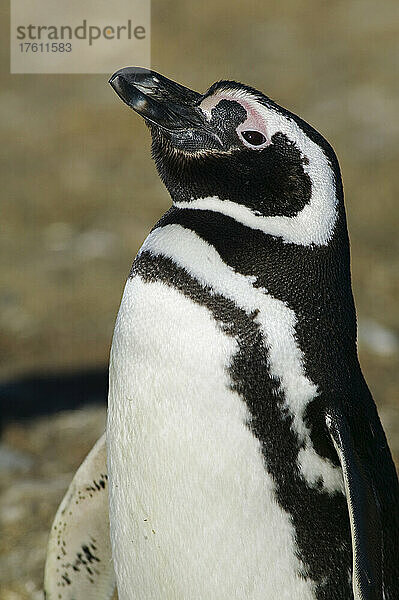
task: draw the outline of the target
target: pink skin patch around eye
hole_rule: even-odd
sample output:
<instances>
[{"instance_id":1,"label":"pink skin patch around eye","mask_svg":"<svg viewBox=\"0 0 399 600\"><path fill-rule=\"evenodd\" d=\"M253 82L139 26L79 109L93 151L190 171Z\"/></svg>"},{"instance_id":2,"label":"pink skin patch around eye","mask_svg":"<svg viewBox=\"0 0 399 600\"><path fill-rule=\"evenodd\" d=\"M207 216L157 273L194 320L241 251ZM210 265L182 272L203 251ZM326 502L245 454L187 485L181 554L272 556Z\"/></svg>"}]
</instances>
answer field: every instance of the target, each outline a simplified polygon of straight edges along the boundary
<instances>
[{"instance_id":1,"label":"pink skin patch around eye","mask_svg":"<svg viewBox=\"0 0 399 600\"><path fill-rule=\"evenodd\" d=\"M262 149L271 144L270 137L267 130L265 119L250 102L243 98L228 94L217 94L214 96L209 97L202 101L199 107L205 114L208 120L210 120L212 110L220 101L225 99L238 102L247 112L247 118L243 123L238 126L236 130L242 142L248 147L252 149ZM240 135L242 131L246 131L251 130L260 132L265 136L266 140L264 143L258 146L254 146L250 144Z\"/></svg>"}]
</instances>

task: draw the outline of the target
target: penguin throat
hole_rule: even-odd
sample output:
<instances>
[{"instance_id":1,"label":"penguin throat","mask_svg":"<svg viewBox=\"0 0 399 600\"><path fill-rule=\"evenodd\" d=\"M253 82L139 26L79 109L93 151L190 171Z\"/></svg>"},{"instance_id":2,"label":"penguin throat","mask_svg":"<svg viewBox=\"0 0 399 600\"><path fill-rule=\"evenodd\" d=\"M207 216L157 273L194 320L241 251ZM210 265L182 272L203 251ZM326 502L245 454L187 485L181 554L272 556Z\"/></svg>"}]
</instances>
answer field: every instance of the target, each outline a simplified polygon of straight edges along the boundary
<instances>
[{"instance_id":1,"label":"penguin throat","mask_svg":"<svg viewBox=\"0 0 399 600\"><path fill-rule=\"evenodd\" d=\"M312 191L311 179L304 169L306 162L297 148L285 135L278 133L273 136L271 145L260 151L245 149L234 150L229 153L220 153L210 152L193 156L177 151L168 140L155 136L153 140L152 153L160 176L175 203L189 202L198 198L215 197L245 206L256 214L264 216L276 216L293 217L310 202Z\"/></svg>"}]
</instances>

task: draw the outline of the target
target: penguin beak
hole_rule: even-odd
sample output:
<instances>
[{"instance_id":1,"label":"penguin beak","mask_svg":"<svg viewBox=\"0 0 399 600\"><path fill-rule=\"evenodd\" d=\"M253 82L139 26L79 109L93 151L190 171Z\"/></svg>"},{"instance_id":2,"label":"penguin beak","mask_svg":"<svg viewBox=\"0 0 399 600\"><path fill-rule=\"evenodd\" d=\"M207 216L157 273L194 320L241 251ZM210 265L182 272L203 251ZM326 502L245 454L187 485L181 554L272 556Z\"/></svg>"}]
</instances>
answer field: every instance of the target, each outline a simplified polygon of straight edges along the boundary
<instances>
[{"instance_id":1,"label":"penguin beak","mask_svg":"<svg viewBox=\"0 0 399 600\"><path fill-rule=\"evenodd\" d=\"M153 71L138 67L127 67L115 72L109 80L111 86L122 100L149 123L170 134L173 138L182 134L198 133L213 138L213 145L222 148L222 144L218 136L210 127L203 112L199 109L198 104L202 98L201 94L172 81Z\"/></svg>"},{"instance_id":2,"label":"penguin beak","mask_svg":"<svg viewBox=\"0 0 399 600\"><path fill-rule=\"evenodd\" d=\"M128 67L117 71L111 76L109 83L122 100L129 106L148 121L168 131L175 131L183 129L201 127L206 123L200 109L193 105L201 98L200 94L168 79L158 73L138 67Z\"/></svg>"}]
</instances>

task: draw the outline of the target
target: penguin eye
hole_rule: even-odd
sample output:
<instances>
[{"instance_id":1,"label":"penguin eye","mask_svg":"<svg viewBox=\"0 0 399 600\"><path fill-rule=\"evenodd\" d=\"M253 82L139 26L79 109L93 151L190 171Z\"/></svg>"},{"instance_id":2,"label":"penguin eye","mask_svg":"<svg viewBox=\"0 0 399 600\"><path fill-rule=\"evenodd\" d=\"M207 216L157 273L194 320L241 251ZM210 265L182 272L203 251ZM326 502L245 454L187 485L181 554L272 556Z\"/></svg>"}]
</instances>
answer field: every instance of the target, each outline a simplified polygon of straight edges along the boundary
<instances>
[{"instance_id":1,"label":"penguin eye","mask_svg":"<svg viewBox=\"0 0 399 600\"><path fill-rule=\"evenodd\" d=\"M241 134L245 141L251 145L256 146L262 145L265 141L266 143L266 138L261 132L253 130L245 130L247 131L242 131Z\"/></svg>"}]
</instances>

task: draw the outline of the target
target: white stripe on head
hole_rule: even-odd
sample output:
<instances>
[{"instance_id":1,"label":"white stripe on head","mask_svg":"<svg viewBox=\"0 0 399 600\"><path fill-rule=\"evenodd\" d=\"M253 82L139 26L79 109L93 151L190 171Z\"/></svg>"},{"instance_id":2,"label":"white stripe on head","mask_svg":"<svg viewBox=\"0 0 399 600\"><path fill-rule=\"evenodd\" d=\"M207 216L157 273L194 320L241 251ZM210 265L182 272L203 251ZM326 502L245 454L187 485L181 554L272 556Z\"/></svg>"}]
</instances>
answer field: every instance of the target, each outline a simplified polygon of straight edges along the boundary
<instances>
[{"instance_id":1,"label":"white stripe on head","mask_svg":"<svg viewBox=\"0 0 399 600\"><path fill-rule=\"evenodd\" d=\"M222 199L216 196L192 199L191 201L175 202L177 207L220 212L247 226L273 236L282 238L285 243L292 243L300 245L327 245L332 238L337 218L337 198L334 172L326 155L321 147L309 138L296 122L272 107L262 104L251 94L242 90L227 89L204 99L200 106L208 118L215 105L222 99L233 99L242 104L249 114L250 126L256 121L265 123L261 131L266 131L268 143L276 133L282 133L290 140L295 143L305 160L303 167L310 179L312 187L310 202L293 217L281 216L263 216L245 205ZM245 124L239 126L240 132Z\"/></svg>"}]
</instances>

